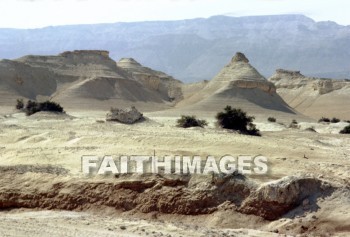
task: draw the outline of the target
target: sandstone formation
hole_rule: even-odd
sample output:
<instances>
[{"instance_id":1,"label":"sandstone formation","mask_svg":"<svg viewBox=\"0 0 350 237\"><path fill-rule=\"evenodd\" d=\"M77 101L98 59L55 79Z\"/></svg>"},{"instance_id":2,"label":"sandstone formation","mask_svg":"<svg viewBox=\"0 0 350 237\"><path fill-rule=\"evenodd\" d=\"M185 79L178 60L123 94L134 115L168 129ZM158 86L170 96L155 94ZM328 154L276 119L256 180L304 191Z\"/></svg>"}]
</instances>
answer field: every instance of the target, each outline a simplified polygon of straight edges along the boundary
<instances>
[{"instance_id":1,"label":"sandstone formation","mask_svg":"<svg viewBox=\"0 0 350 237\"><path fill-rule=\"evenodd\" d=\"M135 22L131 24L127 22L121 22L109 24L80 25L72 26L56 26L33 30L17 29L0 29L0 46L0 57L13 58L28 54L50 54L64 50L95 47L109 50L112 58L118 58L130 55L152 67L166 72L187 83L213 78L232 55L232 49L244 49L246 54L253 60L256 68L264 75L272 75L275 69L279 67L289 67L298 68L311 75L317 75L340 78L349 77L350 73L350 49L349 45L350 33L349 27L330 21L317 22L312 19L302 15L288 14L284 15L252 16L249 17L215 16L206 19L198 19L167 21Z\"/></svg>"},{"instance_id":2,"label":"sandstone formation","mask_svg":"<svg viewBox=\"0 0 350 237\"><path fill-rule=\"evenodd\" d=\"M13 105L14 101L19 97L35 100L47 99L51 99L61 103L66 108L75 107L73 108L106 109L113 103L123 106L129 106L136 103L142 103L147 104L149 108L160 106L165 108L170 106L169 98L165 96L168 90L155 90L147 86L127 71L117 66L116 62L110 58L108 51L94 50L78 50L74 51L68 51L55 56L34 56L30 55L14 60L4 60L0 61L0 94L2 98L1 105Z\"/></svg>"},{"instance_id":3,"label":"sandstone formation","mask_svg":"<svg viewBox=\"0 0 350 237\"><path fill-rule=\"evenodd\" d=\"M214 78L210 81L209 86L217 87L219 83L225 86L227 85L223 83L228 83L228 86L233 88L252 89L258 89L263 91L272 95L276 90L274 85L266 80L254 67L249 64L249 61L243 53L238 52L232 59L230 63L223 68Z\"/></svg>"},{"instance_id":4,"label":"sandstone formation","mask_svg":"<svg viewBox=\"0 0 350 237\"><path fill-rule=\"evenodd\" d=\"M17 61L5 60L1 60L0 63L0 105L14 105L16 98L20 97L24 97L30 99L36 99L37 96L40 95L44 97L48 97L55 93L58 87L57 82L54 78L54 73L47 69L40 67L31 67L30 65L22 63Z\"/></svg>"},{"instance_id":5,"label":"sandstone formation","mask_svg":"<svg viewBox=\"0 0 350 237\"><path fill-rule=\"evenodd\" d=\"M277 91L286 102L292 107L304 114L318 119L323 116L330 117L339 117L345 119L350 118L350 108L346 102L350 100L350 80L340 80L320 78L311 77L307 77L301 74L300 71L294 71L278 69L274 75L268 80L276 85Z\"/></svg>"},{"instance_id":6,"label":"sandstone formation","mask_svg":"<svg viewBox=\"0 0 350 237\"><path fill-rule=\"evenodd\" d=\"M94 207L112 207L118 210L127 211L133 210L144 213L156 212L172 214L195 215L213 213L223 206L235 211L262 217L269 220L276 220L301 205L307 197L309 201L307 205L312 205L320 198L331 194L335 189L332 185L311 177L298 176L285 178L259 186L253 182L249 181L238 176L229 176L220 182L214 182L208 178L204 181L188 176L175 176L171 177L157 175L140 177L135 176L102 182L85 179L59 179L61 175L51 168L45 173L44 169L31 170L30 172L36 172L36 176L31 176L22 169L20 175L18 169L7 168L0 179L4 185L0 187L0 209L11 208L37 208L71 210L84 210ZM30 177L30 183L26 178ZM15 183L17 188L13 190Z\"/></svg>"},{"instance_id":7,"label":"sandstone formation","mask_svg":"<svg viewBox=\"0 0 350 237\"><path fill-rule=\"evenodd\" d=\"M276 181L270 182L263 185L256 190L245 200L240 208L240 211L247 214L252 214L264 217L265 219L274 220L285 214L289 211L297 207L303 203L306 199L309 204L312 200L313 204L317 198L329 195L334 189L328 184L314 178L308 177L301 177L289 176Z\"/></svg>"},{"instance_id":8,"label":"sandstone formation","mask_svg":"<svg viewBox=\"0 0 350 237\"><path fill-rule=\"evenodd\" d=\"M131 124L135 123L139 121L143 118L143 114L138 111L133 105L131 108L124 109L112 108L111 109L109 113L107 113L106 118L107 121L115 121L127 124Z\"/></svg>"},{"instance_id":9,"label":"sandstone formation","mask_svg":"<svg viewBox=\"0 0 350 237\"><path fill-rule=\"evenodd\" d=\"M132 58L123 58L116 64L121 68L122 68L131 74L133 78L134 78L143 85L147 88L160 94L164 100L177 101L181 100L183 98L181 89L182 83L181 81L177 80L170 76L162 72L153 70L147 67L142 66L142 65Z\"/></svg>"},{"instance_id":10,"label":"sandstone formation","mask_svg":"<svg viewBox=\"0 0 350 237\"><path fill-rule=\"evenodd\" d=\"M186 96L184 101L181 101L177 107L184 106L190 111L205 111L213 113L218 111L219 109L223 109L226 105L230 105L234 107L239 107L244 110L258 114L271 113L267 111L279 112L284 114L288 113L292 115L296 113L278 96L275 86L264 78L253 66L249 64L249 61L243 53L237 53L232 59L230 63L223 68L213 79L208 82L198 83L188 85L184 85L183 91Z\"/></svg>"}]
</instances>

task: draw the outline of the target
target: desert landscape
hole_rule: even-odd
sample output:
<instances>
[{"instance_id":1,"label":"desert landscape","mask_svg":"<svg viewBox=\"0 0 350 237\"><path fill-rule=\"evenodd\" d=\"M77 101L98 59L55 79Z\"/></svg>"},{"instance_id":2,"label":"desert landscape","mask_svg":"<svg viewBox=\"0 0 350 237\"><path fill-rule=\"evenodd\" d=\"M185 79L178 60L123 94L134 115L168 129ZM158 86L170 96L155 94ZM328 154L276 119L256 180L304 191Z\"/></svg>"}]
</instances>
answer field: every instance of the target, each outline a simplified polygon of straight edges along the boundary
<instances>
[{"instance_id":1,"label":"desert landscape","mask_svg":"<svg viewBox=\"0 0 350 237\"><path fill-rule=\"evenodd\" d=\"M1 162L0 209L0 236L7 236L350 236L350 135L338 133L349 125L350 113L349 101L350 81L306 77L299 72L280 69L268 80L256 70L244 53L237 52L213 79L188 84L180 81L165 73L143 66L133 58L123 58L117 62L110 58L108 50L74 50L51 56L28 55L14 60L0 60L0 154ZM268 171L265 175L233 173L226 175L192 175L137 173L110 175L87 175L82 172L82 157L87 155L104 156L140 155L164 157L168 155L214 157L219 158L228 154L234 156L264 156L268 158ZM251 136L218 126L215 116L228 105L240 108L256 119L253 121L261 136ZM106 115L111 107L124 109L135 105L142 119L131 123L108 121ZM28 116L25 112L26 100L42 102L48 100L59 103L64 109L64 113L40 111ZM183 128L176 125L181 115L193 115L206 121L207 126ZM15 109L17 99L24 101L24 109ZM317 121L322 117L329 117L331 121Z\"/></svg>"}]
</instances>

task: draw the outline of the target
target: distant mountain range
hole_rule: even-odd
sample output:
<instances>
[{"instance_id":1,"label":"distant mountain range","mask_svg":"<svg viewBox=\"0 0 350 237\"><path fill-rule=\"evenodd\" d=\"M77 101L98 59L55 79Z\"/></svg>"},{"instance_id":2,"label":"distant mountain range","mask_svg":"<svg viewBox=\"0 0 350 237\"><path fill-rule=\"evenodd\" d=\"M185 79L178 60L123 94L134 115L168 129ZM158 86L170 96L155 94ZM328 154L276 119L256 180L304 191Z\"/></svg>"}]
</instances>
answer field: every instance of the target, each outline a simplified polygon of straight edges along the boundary
<instances>
[{"instance_id":1,"label":"distant mountain range","mask_svg":"<svg viewBox=\"0 0 350 237\"><path fill-rule=\"evenodd\" d=\"M185 82L190 82L213 78L230 59L236 51L244 52L249 58L251 63L266 77L271 76L277 68L303 71L305 75L312 76L342 78L350 78L350 26L342 26L332 22L317 22L302 15L277 15L271 16L236 17L217 16L206 19L198 19L174 21L141 22L49 27L38 29L0 29L0 58L14 59L26 55L53 55L67 50L86 49L97 49L110 51L110 56L116 60L125 57L132 57L144 65L167 73Z\"/></svg>"}]
</instances>

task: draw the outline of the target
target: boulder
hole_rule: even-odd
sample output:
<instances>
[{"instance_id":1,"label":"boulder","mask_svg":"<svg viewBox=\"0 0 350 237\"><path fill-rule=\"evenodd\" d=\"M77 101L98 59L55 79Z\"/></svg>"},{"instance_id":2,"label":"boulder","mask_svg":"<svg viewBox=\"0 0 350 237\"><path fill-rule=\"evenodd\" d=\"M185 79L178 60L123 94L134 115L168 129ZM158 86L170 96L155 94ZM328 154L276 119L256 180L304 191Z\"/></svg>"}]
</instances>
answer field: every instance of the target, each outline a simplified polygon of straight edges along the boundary
<instances>
[{"instance_id":1,"label":"boulder","mask_svg":"<svg viewBox=\"0 0 350 237\"><path fill-rule=\"evenodd\" d=\"M133 124L139 121L143 118L143 114L138 111L133 105L131 108L123 109L115 108L111 108L110 112L108 114L107 112L106 119L108 121L115 121L127 124Z\"/></svg>"},{"instance_id":2,"label":"boulder","mask_svg":"<svg viewBox=\"0 0 350 237\"><path fill-rule=\"evenodd\" d=\"M300 205L303 205L305 199L309 199L307 205L311 204L310 200L316 200L318 197L330 195L334 188L329 184L313 177L307 177L289 176L279 180L270 182L263 185L249 195L249 197L245 199L240 208L239 211L246 214L251 214L263 217L268 220L276 220L293 209Z\"/></svg>"}]
</instances>

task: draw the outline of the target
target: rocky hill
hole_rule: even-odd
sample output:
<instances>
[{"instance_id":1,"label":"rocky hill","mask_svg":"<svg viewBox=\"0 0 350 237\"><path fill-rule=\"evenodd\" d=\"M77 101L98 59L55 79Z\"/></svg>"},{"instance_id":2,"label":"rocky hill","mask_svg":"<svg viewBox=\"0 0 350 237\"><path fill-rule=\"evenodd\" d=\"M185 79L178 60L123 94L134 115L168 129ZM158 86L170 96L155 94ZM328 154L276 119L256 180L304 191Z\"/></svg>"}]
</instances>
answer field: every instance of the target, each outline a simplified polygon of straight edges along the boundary
<instances>
[{"instance_id":1,"label":"rocky hill","mask_svg":"<svg viewBox=\"0 0 350 237\"><path fill-rule=\"evenodd\" d=\"M274 75L268 80L275 84L278 93L290 106L304 114L313 117L317 119L323 116L326 117L339 117L345 119L350 119L350 106L347 104L350 99L350 80L339 80L311 77L307 77L301 74L300 71L294 71L278 69Z\"/></svg>"},{"instance_id":2,"label":"rocky hill","mask_svg":"<svg viewBox=\"0 0 350 237\"><path fill-rule=\"evenodd\" d=\"M147 88L158 93L162 96L164 100L180 101L183 97L181 88L182 86L182 82L173 78L173 77L166 74L162 72L153 70L147 67L143 66L134 59L132 58L123 58L116 64L121 68L122 68L131 74L131 76Z\"/></svg>"},{"instance_id":3,"label":"rocky hill","mask_svg":"<svg viewBox=\"0 0 350 237\"><path fill-rule=\"evenodd\" d=\"M339 25L333 22L317 22L307 17L300 15L278 15L274 16L263 16L241 17L217 16L206 19L126 23L48 27L40 29L25 30L13 29L0 29L0 57L13 59L27 54L44 55L54 55L66 50L85 49L104 49L109 50L113 59L118 60L123 57L130 57L135 58L142 64L155 69L163 71L185 82L191 82L203 80L210 80L230 59L236 51L244 51L254 65L264 76L268 77L273 74L276 68L288 68L296 70L301 70L307 75L336 78L350 78L350 27Z\"/></svg>"},{"instance_id":4,"label":"rocky hill","mask_svg":"<svg viewBox=\"0 0 350 237\"><path fill-rule=\"evenodd\" d=\"M227 105L240 108L254 114L268 114L272 112L276 114L288 114L291 116L298 114L285 103L277 93L274 84L266 80L249 62L243 53L236 53L229 64L226 65L212 80L194 84L184 85L183 90L185 99L177 104L177 108L193 113L199 113L203 112L209 114L215 114L218 110L222 109Z\"/></svg>"},{"instance_id":5,"label":"rocky hill","mask_svg":"<svg viewBox=\"0 0 350 237\"><path fill-rule=\"evenodd\" d=\"M128 105L140 103L149 104L149 106L161 105L163 107L170 106L173 98L168 96L173 92L168 93L169 87L165 87L161 90L156 90L153 88L147 87L133 74L117 65L115 61L110 58L108 51L90 50L80 50L76 51L68 51L55 56L27 56L14 60L0 60L0 92L2 105L13 105L16 98L21 97L34 100L52 99L63 104L64 107L88 108L107 108L118 105ZM169 83L179 83L176 79L168 78ZM153 75L151 69L149 69L149 75ZM164 75L159 72L158 75Z\"/></svg>"}]
</instances>

